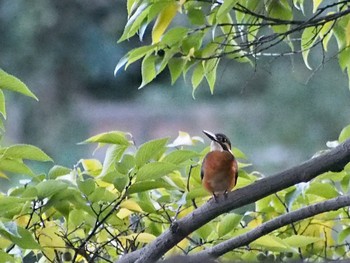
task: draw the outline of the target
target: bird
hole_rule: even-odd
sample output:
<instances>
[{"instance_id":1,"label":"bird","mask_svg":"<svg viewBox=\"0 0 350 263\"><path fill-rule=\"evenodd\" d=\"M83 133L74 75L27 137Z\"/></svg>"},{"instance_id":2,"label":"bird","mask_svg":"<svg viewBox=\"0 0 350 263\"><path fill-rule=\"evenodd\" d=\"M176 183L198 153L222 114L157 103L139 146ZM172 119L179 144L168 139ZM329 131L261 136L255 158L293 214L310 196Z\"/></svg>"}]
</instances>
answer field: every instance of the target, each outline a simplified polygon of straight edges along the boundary
<instances>
[{"instance_id":1,"label":"bird","mask_svg":"<svg viewBox=\"0 0 350 263\"><path fill-rule=\"evenodd\" d=\"M233 189L237 182L238 174L238 165L236 160L231 150L231 143L227 136L221 133L217 133L215 134L205 130L202 131L210 140L211 138L210 151L204 158L202 163L201 172L201 178L203 187L212 194L216 202L219 195L227 197L227 193Z\"/></svg>"}]
</instances>

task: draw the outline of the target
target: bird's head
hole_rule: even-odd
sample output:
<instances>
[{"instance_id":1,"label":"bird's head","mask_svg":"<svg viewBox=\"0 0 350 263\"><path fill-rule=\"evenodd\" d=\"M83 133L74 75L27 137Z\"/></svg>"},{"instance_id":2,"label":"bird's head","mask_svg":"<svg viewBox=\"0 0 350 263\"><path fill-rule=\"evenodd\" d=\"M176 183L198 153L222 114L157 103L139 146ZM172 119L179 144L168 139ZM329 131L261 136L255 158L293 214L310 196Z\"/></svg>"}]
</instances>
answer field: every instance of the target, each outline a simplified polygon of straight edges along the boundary
<instances>
[{"instance_id":1,"label":"bird's head","mask_svg":"<svg viewBox=\"0 0 350 263\"><path fill-rule=\"evenodd\" d=\"M211 145L210 144L211 151L228 151L232 153L231 150L231 143L228 137L225 135L221 133L217 133L215 134L205 130L203 130L203 132L206 136L212 140Z\"/></svg>"}]
</instances>

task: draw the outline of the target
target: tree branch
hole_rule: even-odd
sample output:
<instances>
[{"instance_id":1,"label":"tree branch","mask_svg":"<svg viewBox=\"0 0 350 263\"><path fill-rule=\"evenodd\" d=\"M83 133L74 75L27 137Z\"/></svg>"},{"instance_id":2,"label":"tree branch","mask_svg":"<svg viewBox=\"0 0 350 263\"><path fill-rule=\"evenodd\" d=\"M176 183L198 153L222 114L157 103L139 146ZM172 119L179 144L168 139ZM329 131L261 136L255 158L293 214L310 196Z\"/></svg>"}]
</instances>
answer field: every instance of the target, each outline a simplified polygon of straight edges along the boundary
<instances>
[{"instance_id":1,"label":"tree branch","mask_svg":"<svg viewBox=\"0 0 350 263\"><path fill-rule=\"evenodd\" d=\"M321 155L313 158L299 165L276 174L262 179L252 184L240 189L231 192L227 195L227 199L222 199L217 203L212 199L185 217L176 222L166 231L162 234L153 242L143 248L126 255L120 258L119 263L125 263L138 262L149 263L154 262L189 234L213 219L218 216L229 211L254 202L264 197L294 185L303 182L307 182L321 174L330 171L341 171L346 164L350 162L350 139Z\"/></svg>"},{"instance_id":2,"label":"tree branch","mask_svg":"<svg viewBox=\"0 0 350 263\"><path fill-rule=\"evenodd\" d=\"M211 248L195 254L190 257L192 262L204 262L201 260L211 258L216 258L236 248L247 245L253 241L279 228L307 218L311 217L315 215L334 210L350 205L350 195L346 195L335 198L321 202L293 211L275 218L266 222L262 224L250 231L241 235L223 242Z\"/></svg>"}]
</instances>

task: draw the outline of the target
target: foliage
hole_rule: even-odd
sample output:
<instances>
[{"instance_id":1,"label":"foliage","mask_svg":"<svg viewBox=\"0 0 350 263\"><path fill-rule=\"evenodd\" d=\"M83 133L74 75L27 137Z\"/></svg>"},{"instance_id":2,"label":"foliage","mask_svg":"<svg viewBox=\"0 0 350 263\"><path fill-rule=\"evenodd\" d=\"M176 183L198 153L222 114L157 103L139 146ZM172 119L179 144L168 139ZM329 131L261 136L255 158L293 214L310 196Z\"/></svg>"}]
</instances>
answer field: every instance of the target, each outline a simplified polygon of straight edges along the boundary
<instances>
[{"instance_id":1,"label":"foliage","mask_svg":"<svg viewBox=\"0 0 350 263\"><path fill-rule=\"evenodd\" d=\"M167 1L155 0L127 0L128 20L119 42L124 41L138 34L142 42L147 27L155 21L152 27L152 42L131 50L120 60L115 70L115 74L123 67L127 68L130 64L142 59L141 69L142 77L141 88L151 82L167 67L171 76L172 84L182 75L191 74L193 93L205 78L211 92L214 92L217 70L223 58L233 60L242 63L256 64L259 58L266 56L286 56L301 53L307 68L312 69L309 60L309 52L317 45L321 46L325 55L329 50L329 43L331 39L336 39L338 46L337 54L341 70L346 72L350 77L349 43L350 15L349 1L313 1L313 9L309 11L310 2L301 0L287 1L255 1L240 0L218 1L179 1L171 0ZM324 56L321 64L327 60Z\"/></svg>"},{"instance_id":2,"label":"foliage","mask_svg":"<svg viewBox=\"0 0 350 263\"><path fill-rule=\"evenodd\" d=\"M19 185L0 195L0 256L8 262L21 262L34 257L38 262L57 261L90 262L94 261L111 262L126 253L136 250L153 241L176 221L207 201L211 197L202 188L200 180L200 163L209 148L199 151L194 145L203 140L198 137L192 137L183 131L171 144L168 137L146 142L139 146L134 145L131 134L118 131L113 131L94 136L81 143L97 143L99 148L106 148L105 157L102 164L98 159L80 159L72 169L54 164L47 174L33 172L24 160L30 160L44 162L53 160L42 151L32 145L14 145L7 147L1 147L0 167L2 180L6 180L14 174L24 175L27 179ZM167 253L167 256L180 253L196 253L230 238L237 237L278 216L308 205L349 193L350 169L348 165L342 172L327 172L311 182L297 185L266 197L247 207L241 208L219 217L198 229ZM350 227L349 209L345 207L336 211L318 215L312 218L283 227L256 240L248 245L224 254L223 259L237 259L249 261L264 260L285 260L301 258L309 258L313 260L322 258L333 259L348 258L349 251L347 239ZM18 79L4 72L0 86L36 98ZM260 177L259 173L246 171L248 164L241 162L237 189L252 183ZM344 141L348 136L350 127L346 127L341 133L339 141ZM241 161L247 157L240 151L234 148L234 153Z\"/></svg>"}]
</instances>

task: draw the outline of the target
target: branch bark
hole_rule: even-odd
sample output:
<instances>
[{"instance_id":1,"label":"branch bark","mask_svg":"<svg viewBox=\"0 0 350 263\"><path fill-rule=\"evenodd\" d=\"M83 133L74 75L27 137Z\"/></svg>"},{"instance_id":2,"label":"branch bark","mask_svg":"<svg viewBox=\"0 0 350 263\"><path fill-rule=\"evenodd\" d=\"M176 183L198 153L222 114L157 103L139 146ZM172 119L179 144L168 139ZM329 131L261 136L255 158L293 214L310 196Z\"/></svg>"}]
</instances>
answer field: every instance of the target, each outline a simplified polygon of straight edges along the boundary
<instances>
[{"instance_id":1,"label":"branch bark","mask_svg":"<svg viewBox=\"0 0 350 263\"><path fill-rule=\"evenodd\" d=\"M345 207L350 205L350 195L346 195L335 198L321 202L293 211L270 220L260 225L254 229L246 233L236 237L223 242L211 248L195 254L190 256L190 262L204 262L201 260L205 260L209 258L216 258L236 248L241 247L248 244L257 239L279 228L298 221L311 217L315 215Z\"/></svg>"},{"instance_id":2,"label":"branch bark","mask_svg":"<svg viewBox=\"0 0 350 263\"><path fill-rule=\"evenodd\" d=\"M162 234L153 242L143 248L123 256L117 263L127 263L136 262L151 263L156 261L179 242L191 233L216 217L231 210L235 209L254 202L262 198L279 191L299 183L309 181L321 174L329 171L333 171L337 172L342 170L346 164L350 162L350 140L348 140L333 149L323 154L313 158L299 165L276 174L262 179L252 184L240 189L234 191L228 194L227 199L222 199L217 203L212 199L185 217L176 222L173 226Z\"/></svg>"}]
</instances>

